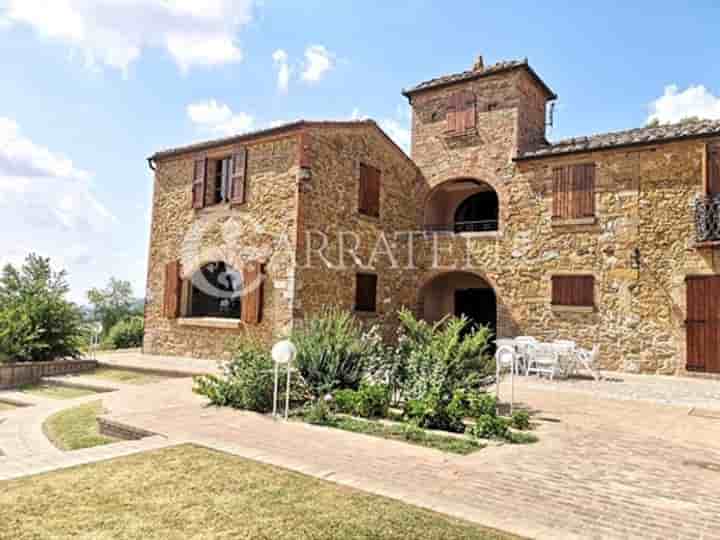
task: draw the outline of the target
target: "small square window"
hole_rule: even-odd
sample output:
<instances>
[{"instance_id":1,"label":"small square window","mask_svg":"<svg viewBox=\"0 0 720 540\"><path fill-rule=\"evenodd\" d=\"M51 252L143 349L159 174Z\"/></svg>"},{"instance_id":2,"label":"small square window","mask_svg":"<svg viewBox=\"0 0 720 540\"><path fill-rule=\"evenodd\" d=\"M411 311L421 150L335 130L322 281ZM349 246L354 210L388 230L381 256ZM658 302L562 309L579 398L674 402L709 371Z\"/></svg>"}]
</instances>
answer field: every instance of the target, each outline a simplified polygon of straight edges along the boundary
<instances>
[{"instance_id":1,"label":"small square window","mask_svg":"<svg viewBox=\"0 0 720 540\"><path fill-rule=\"evenodd\" d=\"M594 276L590 275L577 275L573 276L552 276L552 305L557 306L580 307L594 307Z\"/></svg>"},{"instance_id":2,"label":"small square window","mask_svg":"<svg viewBox=\"0 0 720 540\"><path fill-rule=\"evenodd\" d=\"M377 285L378 276L374 274L364 274L358 273L356 276L355 310L365 312L376 312Z\"/></svg>"}]
</instances>

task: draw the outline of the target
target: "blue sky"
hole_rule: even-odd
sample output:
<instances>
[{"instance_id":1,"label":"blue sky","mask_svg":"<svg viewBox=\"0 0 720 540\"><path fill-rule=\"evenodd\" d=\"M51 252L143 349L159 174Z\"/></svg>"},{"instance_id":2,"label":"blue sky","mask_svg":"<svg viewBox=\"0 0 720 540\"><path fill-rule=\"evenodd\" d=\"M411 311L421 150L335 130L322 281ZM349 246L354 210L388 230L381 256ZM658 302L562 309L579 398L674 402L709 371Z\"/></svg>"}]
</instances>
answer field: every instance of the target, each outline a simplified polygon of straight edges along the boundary
<instances>
[{"instance_id":1,"label":"blue sky","mask_svg":"<svg viewBox=\"0 0 720 540\"><path fill-rule=\"evenodd\" d=\"M717 38L720 8L716 2L604 2L602 9L580 2L302 1L196 0L0 0L0 190L0 261L19 262L29 250L42 253L69 271L73 299L83 301L87 288L104 284L111 275L131 281L139 297L144 291L152 180L144 158L160 149L300 118L374 117L400 144L408 144L409 115L400 89L432 77L468 69L478 53L488 62L528 57L532 66L559 95L555 129L549 134L552 139L640 126L654 115L664 122L692 114L720 119L720 45Z\"/></svg>"}]
</instances>

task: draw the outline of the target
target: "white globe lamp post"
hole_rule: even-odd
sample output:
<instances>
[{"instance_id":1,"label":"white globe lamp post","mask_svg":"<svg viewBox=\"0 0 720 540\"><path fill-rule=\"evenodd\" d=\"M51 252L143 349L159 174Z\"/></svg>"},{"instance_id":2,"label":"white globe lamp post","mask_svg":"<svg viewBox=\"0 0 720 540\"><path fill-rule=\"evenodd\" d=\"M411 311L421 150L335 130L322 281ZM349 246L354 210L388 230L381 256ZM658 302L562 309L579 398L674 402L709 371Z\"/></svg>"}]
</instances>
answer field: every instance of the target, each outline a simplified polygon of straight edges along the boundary
<instances>
[{"instance_id":1,"label":"white globe lamp post","mask_svg":"<svg viewBox=\"0 0 720 540\"><path fill-rule=\"evenodd\" d=\"M279 368L281 364L286 365L287 373L285 411L284 417L286 421L289 413L290 389L291 365L297 354L297 348L290 340L282 340L275 344L270 353L275 364L274 383L273 412L273 417L277 417L277 406L279 379Z\"/></svg>"}]
</instances>

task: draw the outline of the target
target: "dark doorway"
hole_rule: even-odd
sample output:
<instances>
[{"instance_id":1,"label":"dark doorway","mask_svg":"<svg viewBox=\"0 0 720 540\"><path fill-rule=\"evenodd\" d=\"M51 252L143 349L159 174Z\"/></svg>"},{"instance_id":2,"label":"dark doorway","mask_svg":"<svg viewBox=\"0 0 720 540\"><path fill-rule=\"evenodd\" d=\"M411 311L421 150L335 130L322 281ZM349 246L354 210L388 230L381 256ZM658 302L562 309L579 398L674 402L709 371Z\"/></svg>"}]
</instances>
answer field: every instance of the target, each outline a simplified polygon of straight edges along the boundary
<instances>
[{"instance_id":1,"label":"dark doorway","mask_svg":"<svg viewBox=\"0 0 720 540\"><path fill-rule=\"evenodd\" d=\"M497 310L495 292L490 288L471 288L469 289L457 289L455 292L455 315L459 317L463 315L471 321L471 326L468 327L468 331L473 327L480 325L484 325L489 327L493 333L493 342L496 331L497 321Z\"/></svg>"},{"instance_id":2,"label":"dark doorway","mask_svg":"<svg viewBox=\"0 0 720 540\"><path fill-rule=\"evenodd\" d=\"M498 231L498 226L499 204L497 195L495 191L490 190L488 191L482 191L470 196L462 202L456 210L454 224L455 232L473 232Z\"/></svg>"}]
</instances>

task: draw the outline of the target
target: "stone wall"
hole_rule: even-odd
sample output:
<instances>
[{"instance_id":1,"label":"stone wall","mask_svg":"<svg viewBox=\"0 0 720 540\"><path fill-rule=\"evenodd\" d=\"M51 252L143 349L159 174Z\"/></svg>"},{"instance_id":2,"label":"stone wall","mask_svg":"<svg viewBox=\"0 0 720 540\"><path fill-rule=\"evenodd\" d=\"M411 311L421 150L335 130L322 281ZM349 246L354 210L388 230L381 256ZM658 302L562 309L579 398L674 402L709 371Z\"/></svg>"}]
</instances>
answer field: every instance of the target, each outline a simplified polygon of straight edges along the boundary
<instances>
[{"instance_id":1,"label":"stone wall","mask_svg":"<svg viewBox=\"0 0 720 540\"><path fill-rule=\"evenodd\" d=\"M152 223L149 259L144 351L149 353L187 355L198 357L225 357L234 339L250 337L268 343L276 336L286 333L292 322L292 313L294 270L291 263L296 235L298 155L297 134L247 141L247 203L235 206L224 203L197 210L191 209L191 190L193 163L198 154L186 153L157 160L155 178ZM166 319L163 314L164 271L166 263L181 259L183 279L187 279L206 262L223 261L240 270L245 263L256 260L265 260L266 279L263 292L262 321L257 325L248 326L240 324L235 328L196 326L197 322L183 317L187 309L187 281L184 287L181 315L180 319ZM235 147L227 145L217 147L205 153L210 160L231 156Z\"/></svg>"},{"instance_id":2,"label":"stone wall","mask_svg":"<svg viewBox=\"0 0 720 540\"><path fill-rule=\"evenodd\" d=\"M299 321L332 306L353 311L355 306L355 278L358 271L378 274L377 313L357 313L364 322L380 325L387 336L395 327L397 310L404 306L413 306L415 299L415 274L406 270L408 258L406 249L402 249L415 226L415 211L413 195L418 179L418 170L407 157L375 127L367 126L363 128L317 128L309 132L311 160L311 178L304 183L300 208L301 246L299 250L296 289L295 318ZM377 219L358 212L360 168L361 163L381 169L380 215ZM318 232L325 233L328 247L323 251L324 261L317 251L322 241ZM388 256L383 237L387 240L395 258ZM356 259L350 252L357 242ZM373 260L373 252L377 249L377 255Z\"/></svg>"},{"instance_id":3,"label":"stone wall","mask_svg":"<svg viewBox=\"0 0 720 540\"><path fill-rule=\"evenodd\" d=\"M692 274L711 274L720 271L720 258L711 251L694 248L693 198L702 191L702 160L705 141L698 140L627 149L620 149L514 163L514 155L541 142L544 131L544 94L535 81L524 72L513 72L413 95L413 158L423 172L424 180L418 188L418 227L437 186L454 179L471 178L488 183L497 191L500 203L500 232L495 235L437 235L419 242L418 289L437 276L456 274L460 283L462 272L472 272L494 288L498 305L498 336L528 334L542 339L571 338L586 348L599 343L604 368L653 373L679 373L685 369L685 276ZM559 224L552 222L552 168L561 164L596 163L596 223L583 225ZM444 106L448 94L469 86L479 97L478 101L493 100L498 108L477 114L477 133L464 136L445 136ZM562 311L551 307L551 277L564 274L594 274L596 309L588 313ZM643 262L639 271L631 267L631 254L637 246Z\"/></svg>"}]
</instances>

